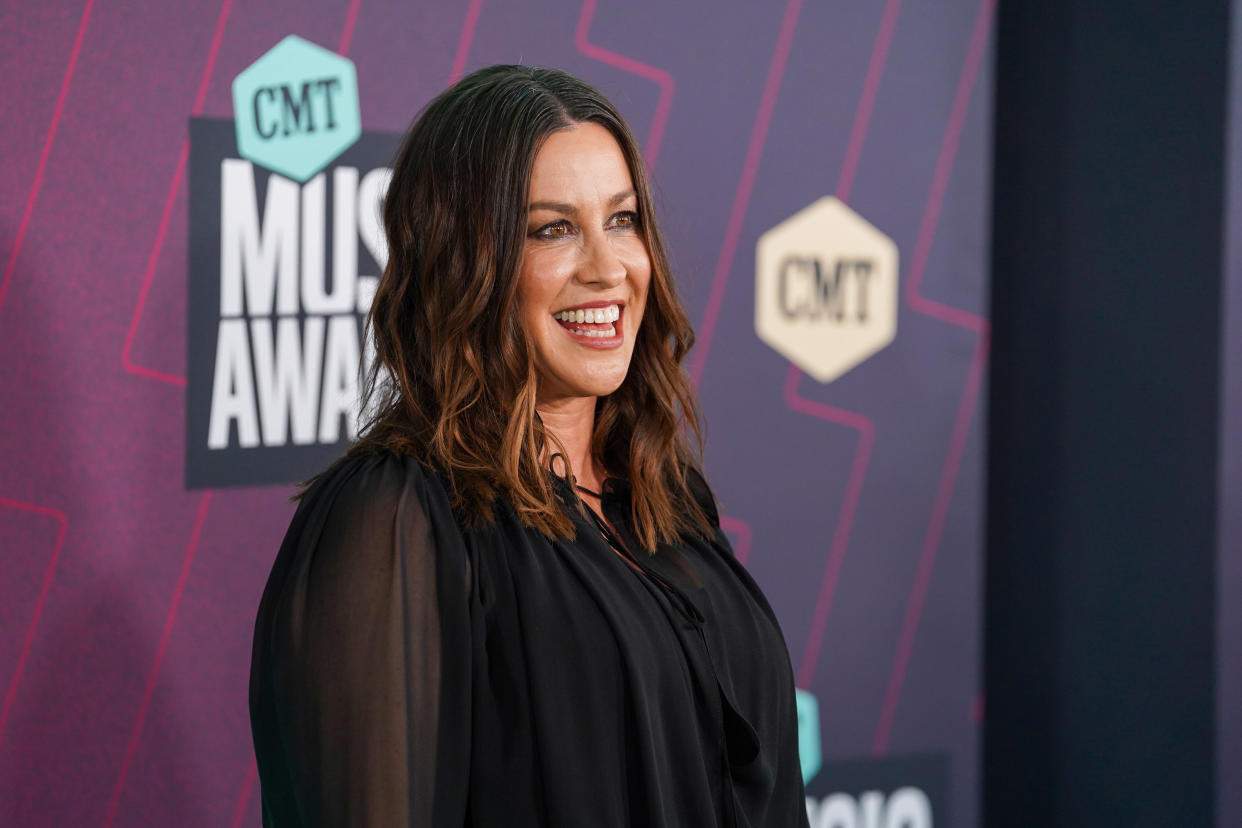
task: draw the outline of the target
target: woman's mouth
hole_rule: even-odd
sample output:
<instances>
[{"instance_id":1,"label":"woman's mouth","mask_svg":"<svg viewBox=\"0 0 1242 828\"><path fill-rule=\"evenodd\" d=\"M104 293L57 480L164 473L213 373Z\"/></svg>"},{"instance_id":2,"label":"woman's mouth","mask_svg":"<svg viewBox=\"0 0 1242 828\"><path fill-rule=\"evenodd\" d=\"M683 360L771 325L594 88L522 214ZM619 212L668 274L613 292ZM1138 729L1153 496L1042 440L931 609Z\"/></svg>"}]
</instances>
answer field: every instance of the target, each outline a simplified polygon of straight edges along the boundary
<instances>
[{"instance_id":1,"label":"woman's mouth","mask_svg":"<svg viewBox=\"0 0 1242 828\"><path fill-rule=\"evenodd\" d=\"M622 306L618 303L597 303L557 312L551 315L569 334L586 345L605 346L620 344L619 322L622 314Z\"/></svg>"}]
</instances>

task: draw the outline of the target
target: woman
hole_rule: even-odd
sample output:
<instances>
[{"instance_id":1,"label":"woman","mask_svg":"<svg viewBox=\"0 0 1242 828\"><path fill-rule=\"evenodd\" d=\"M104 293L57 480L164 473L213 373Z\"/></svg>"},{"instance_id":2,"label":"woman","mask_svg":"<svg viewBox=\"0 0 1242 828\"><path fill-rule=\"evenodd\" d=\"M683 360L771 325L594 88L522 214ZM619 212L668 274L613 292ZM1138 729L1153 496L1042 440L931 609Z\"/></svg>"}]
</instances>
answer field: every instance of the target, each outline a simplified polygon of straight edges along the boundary
<instances>
[{"instance_id":1,"label":"woman","mask_svg":"<svg viewBox=\"0 0 1242 828\"><path fill-rule=\"evenodd\" d=\"M430 104L403 140L383 209L390 256L372 305L369 329L377 355L367 383L369 420L346 457L313 481L303 495L262 597L255 633L250 698L265 825L687 826L806 825L791 668L774 614L722 535L712 497L683 438L684 424L698 432L691 387L680 367L693 336L674 290L639 149L619 114L598 92L560 71L499 65L469 75Z\"/></svg>"}]
</instances>

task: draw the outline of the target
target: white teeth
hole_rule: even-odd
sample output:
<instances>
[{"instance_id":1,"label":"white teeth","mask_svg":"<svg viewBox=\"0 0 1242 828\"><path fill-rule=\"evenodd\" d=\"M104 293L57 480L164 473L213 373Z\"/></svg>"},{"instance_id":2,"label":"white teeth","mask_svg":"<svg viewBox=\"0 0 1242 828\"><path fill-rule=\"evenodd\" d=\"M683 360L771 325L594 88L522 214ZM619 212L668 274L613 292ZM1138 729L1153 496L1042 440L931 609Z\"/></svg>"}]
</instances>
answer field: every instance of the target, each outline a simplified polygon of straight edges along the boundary
<instances>
[{"instance_id":1,"label":"white teeth","mask_svg":"<svg viewBox=\"0 0 1242 828\"><path fill-rule=\"evenodd\" d=\"M618 305L610 305L602 308L587 309L561 311L553 314L554 318L563 322L589 324L600 324L618 321L620 314L620 309Z\"/></svg>"},{"instance_id":2,"label":"white teeth","mask_svg":"<svg viewBox=\"0 0 1242 828\"><path fill-rule=\"evenodd\" d=\"M579 330L569 329L571 334L582 337L595 338L608 338L615 337L617 334L615 327L611 326L602 330Z\"/></svg>"}]
</instances>

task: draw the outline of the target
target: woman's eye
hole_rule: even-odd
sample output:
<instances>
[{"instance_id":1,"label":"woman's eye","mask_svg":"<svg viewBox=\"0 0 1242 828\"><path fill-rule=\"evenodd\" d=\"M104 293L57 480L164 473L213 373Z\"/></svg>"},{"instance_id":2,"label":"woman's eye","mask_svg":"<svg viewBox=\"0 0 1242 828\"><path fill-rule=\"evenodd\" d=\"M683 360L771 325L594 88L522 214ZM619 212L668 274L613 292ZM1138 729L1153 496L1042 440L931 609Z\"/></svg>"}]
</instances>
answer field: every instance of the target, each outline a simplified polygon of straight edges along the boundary
<instances>
[{"instance_id":1,"label":"woman's eye","mask_svg":"<svg viewBox=\"0 0 1242 828\"><path fill-rule=\"evenodd\" d=\"M571 229L567 221L559 220L543 226L536 230L534 235L541 238L558 238L571 234Z\"/></svg>"},{"instance_id":2,"label":"woman's eye","mask_svg":"<svg viewBox=\"0 0 1242 828\"><path fill-rule=\"evenodd\" d=\"M619 228L626 229L630 229L637 228L639 224L639 218L637 212L633 211L624 211L613 216L613 225Z\"/></svg>"}]
</instances>

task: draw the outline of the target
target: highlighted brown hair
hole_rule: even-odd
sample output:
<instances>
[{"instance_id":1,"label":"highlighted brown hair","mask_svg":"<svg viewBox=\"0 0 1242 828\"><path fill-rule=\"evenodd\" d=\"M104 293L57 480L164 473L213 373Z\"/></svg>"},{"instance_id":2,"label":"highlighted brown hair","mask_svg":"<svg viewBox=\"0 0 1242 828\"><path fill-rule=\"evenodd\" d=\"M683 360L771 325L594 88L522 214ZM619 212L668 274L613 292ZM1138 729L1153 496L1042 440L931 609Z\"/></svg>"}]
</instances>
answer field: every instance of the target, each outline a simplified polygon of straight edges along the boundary
<instances>
[{"instance_id":1,"label":"highlighted brown hair","mask_svg":"<svg viewBox=\"0 0 1242 828\"><path fill-rule=\"evenodd\" d=\"M524 522L550 536L569 537L574 530L541 458L561 448L536 415L537 380L531 349L516 312L517 276L523 249L531 171L537 150L551 133L585 121L606 127L619 144L634 182L641 228L653 269L649 294L627 377L615 392L598 400L591 451L610 473L629 479L635 534L648 550L685 532L710 532L709 521L686 478L698 465L685 435L702 444L694 392L681 365L695 338L676 293L653 207L651 190L638 145L619 113L601 94L564 71L509 65L485 68L466 77L432 101L409 130L398 153L382 212L390 256L377 288L367 325L376 356L363 384L364 410L368 412L351 453L377 448L414 456L449 477L456 507L469 522L487 522L497 497L508 499Z\"/></svg>"}]
</instances>

